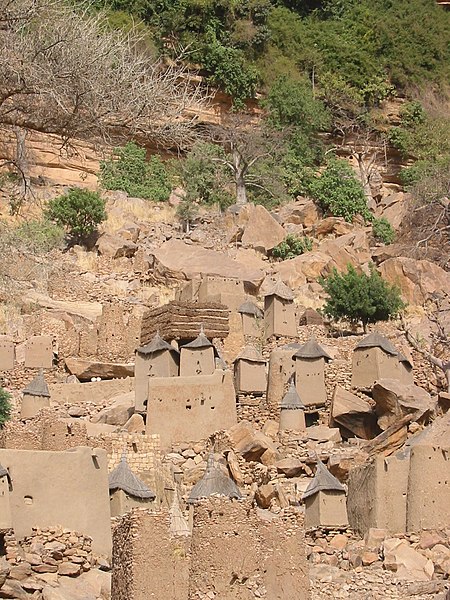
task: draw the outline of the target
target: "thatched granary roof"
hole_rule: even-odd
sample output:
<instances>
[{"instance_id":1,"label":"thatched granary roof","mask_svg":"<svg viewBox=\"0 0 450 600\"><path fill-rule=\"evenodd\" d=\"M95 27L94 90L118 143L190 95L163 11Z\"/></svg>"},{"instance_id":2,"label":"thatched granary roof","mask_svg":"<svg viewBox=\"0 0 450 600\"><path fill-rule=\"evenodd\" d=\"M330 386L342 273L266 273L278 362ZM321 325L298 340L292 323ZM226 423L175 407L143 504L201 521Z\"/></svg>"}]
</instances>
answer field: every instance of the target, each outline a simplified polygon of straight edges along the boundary
<instances>
[{"instance_id":1,"label":"thatched granary roof","mask_svg":"<svg viewBox=\"0 0 450 600\"><path fill-rule=\"evenodd\" d=\"M258 318L262 318L264 313L263 312L256 304L249 300L248 300L239 306L238 311L239 313L253 315Z\"/></svg>"},{"instance_id":2,"label":"thatched granary roof","mask_svg":"<svg viewBox=\"0 0 450 600\"><path fill-rule=\"evenodd\" d=\"M294 358L307 359L312 359L323 358L327 361L332 360L331 356L320 346L314 337L307 342L294 354Z\"/></svg>"},{"instance_id":3,"label":"thatched granary roof","mask_svg":"<svg viewBox=\"0 0 450 600\"><path fill-rule=\"evenodd\" d=\"M399 353L396 349L388 339L377 331L374 331L367 336L358 343L355 349L370 348L379 347L387 353L395 357Z\"/></svg>"},{"instance_id":4,"label":"thatched granary roof","mask_svg":"<svg viewBox=\"0 0 450 600\"><path fill-rule=\"evenodd\" d=\"M281 410L296 410L300 409L304 410L305 407L299 395L293 380L291 380L289 388L287 392L284 396L281 402L280 406Z\"/></svg>"},{"instance_id":5,"label":"thatched granary roof","mask_svg":"<svg viewBox=\"0 0 450 600\"><path fill-rule=\"evenodd\" d=\"M50 394L49 389L44 377L42 369L37 376L23 389L23 394L26 394L32 396L46 397L50 398Z\"/></svg>"},{"instance_id":6,"label":"thatched granary roof","mask_svg":"<svg viewBox=\"0 0 450 600\"><path fill-rule=\"evenodd\" d=\"M0 463L0 478L6 476L7 476L8 478L9 474L6 468L4 468Z\"/></svg>"},{"instance_id":7,"label":"thatched granary roof","mask_svg":"<svg viewBox=\"0 0 450 600\"><path fill-rule=\"evenodd\" d=\"M255 347L251 345L244 346L244 348L236 358L235 361L236 362L240 360L244 360L249 362L262 363L266 363L266 359L261 355Z\"/></svg>"},{"instance_id":8,"label":"thatched granary roof","mask_svg":"<svg viewBox=\"0 0 450 600\"><path fill-rule=\"evenodd\" d=\"M322 462L318 458L315 476L308 486L302 497L303 500L316 494L321 491L336 491L345 492L345 488L336 477L331 474Z\"/></svg>"},{"instance_id":9,"label":"thatched granary roof","mask_svg":"<svg viewBox=\"0 0 450 600\"><path fill-rule=\"evenodd\" d=\"M200 499L209 497L214 495L237 499L241 499L241 494L237 486L232 479L225 474L217 465L212 454L208 458L206 470L203 476L192 489L188 499L188 503L194 503Z\"/></svg>"},{"instance_id":10,"label":"thatched granary roof","mask_svg":"<svg viewBox=\"0 0 450 600\"><path fill-rule=\"evenodd\" d=\"M283 299L288 300L294 300L295 296L291 289L285 284L281 280L277 280L273 285L264 295L264 297L272 296L276 296Z\"/></svg>"},{"instance_id":11,"label":"thatched granary roof","mask_svg":"<svg viewBox=\"0 0 450 600\"><path fill-rule=\"evenodd\" d=\"M185 348L194 349L200 349L204 348L213 347L213 345L210 340L206 337L202 329L199 335L191 342L182 346L181 349Z\"/></svg>"},{"instance_id":12,"label":"thatched granary roof","mask_svg":"<svg viewBox=\"0 0 450 600\"><path fill-rule=\"evenodd\" d=\"M127 494L134 497L144 499L152 499L156 498L155 493L148 488L131 470L124 454L119 464L109 475L109 490L112 492L118 490L122 490Z\"/></svg>"},{"instance_id":13,"label":"thatched granary roof","mask_svg":"<svg viewBox=\"0 0 450 600\"><path fill-rule=\"evenodd\" d=\"M159 332L157 332L150 342L147 345L138 347L136 350L137 353L145 355L149 355L166 350L178 354L179 352L174 347L163 339L159 334Z\"/></svg>"}]
</instances>

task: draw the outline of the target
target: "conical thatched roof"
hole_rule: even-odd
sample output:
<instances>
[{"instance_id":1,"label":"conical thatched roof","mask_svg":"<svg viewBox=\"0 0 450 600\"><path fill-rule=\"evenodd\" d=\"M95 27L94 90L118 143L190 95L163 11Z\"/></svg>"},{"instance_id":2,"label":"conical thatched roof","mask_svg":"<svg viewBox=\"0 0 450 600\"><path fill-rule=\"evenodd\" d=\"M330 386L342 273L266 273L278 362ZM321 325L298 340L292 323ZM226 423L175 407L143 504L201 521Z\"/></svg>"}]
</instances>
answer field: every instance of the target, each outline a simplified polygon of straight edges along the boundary
<instances>
[{"instance_id":1,"label":"conical thatched roof","mask_svg":"<svg viewBox=\"0 0 450 600\"><path fill-rule=\"evenodd\" d=\"M208 458L206 470L202 478L192 489L188 499L188 503L194 503L200 499L209 497L215 495L238 499L242 498L238 488L231 478L226 475L215 463L214 457L211 453Z\"/></svg>"},{"instance_id":2,"label":"conical thatched roof","mask_svg":"<svg viewBox=\"0 0 450 600\"><path fill-rule=\"evenodd\" d=\"M264 297L271 296L276 296L286 300L292 300L295 298L294 294L290 288L280 280L277 280L273 285L264 295Z\"/></svg>"},{"instance_id":3,"label":"conical thatched roof","mask_svg":"<svg viewBox=\"0 0 450 600\"><path fill-rule=\"evenodd\" d=\"M178 354L178 351L161 337L158 331L153 338L149 343L144 346L138 347L136 350L137 353L145 355L150 355L162 351L167 350Z\"/></svg>"},{"instance_id":4,"label":"conical thatched roof","mask_svg":"<svg viewBox=\"0 0 450 600\"><path fill-rule=\"evenodd\" d=\"M293 380L291 380L289 388L287 392L284 396L281 402L280 406L281 410L291 410L306 409L303 403L301 400Z\"/></svg>"},{"instance_id":5,"label":"conical thatched roof","mask_svg":"<svg viewBox=\"0 0 450 600\"><path fill-rule=\"evenodd\" d=\"M34 396L46 397L50 398L50 394L49 389L44 377L43 370L41 370L37 376L23 389L23 394Z\"/></svg>"},{"instance_id":6,"label":"conical thatched roof","mask_svg":"<svg viewBox=\"0 0 450 600\"><path fill-rule=\"evenodd\" d=\"M263 316L263 311L254 303L249 300L248 300L239 306L238 311L239 313L253 315L258 318L262 318Z\"/></svg>"},{"instance_id":7,"label":"conical thatched roof","mask_svg":"<svg viewBox=\"0 0 450 600\"><path fill-rule=\"evenodd\" d=\"M197 338L196 338L191 342L181 347L184 348L190 348L199 349L204 348L213 347L213 345L210 340L206 337L204 333L203 326L202 327L200 333Z\"/></svg>"},{"instance_id":8,"label":"conical thatched roof","mask_svg":"<svg viewBox=\"0 0 450 600\"><path fill-rule=\"evenodd\" d=\"M155 493L148 488L131 470L127 462L125 455L123 455L119 465L113 470L109 476L109 491L123 490L127 494L134 497L144 499L153 499L156 497Z\"/></svg>"},{"instance_id":9,"label":"conical thatched roof","mask_svg":"<svg viewBox=\"0 0 450 600\"><path fill-rule=\"evenodd\" d=\"M189 536L191 533L188 523L185 518L181 510L179 505L177 493L175 492L170 510L169 512L170 516L170 531L173 535L180 536Z\"/></svg>"},{"instance_id":10,"label":"conical thatched roof","mask_svg":"<svg viewBox=\"0 0 450 600\"><path fill-rule=\"evenodd\" d=\"M249 362L262 363L266 363L266 361L262 355L258 351L255 347L251 345L247 345L236 358L235 361L236 362L239 360L244 360Z\"/></svg>"},{"instance_id":11,"label":"conical thatched roof","mask_svg":"<svg viewBox=\"0 0 450 600\"><path fill-rule=\"evenodd\" d=\"M366 337L358 343L355 349L368 348L378 347L382 349L387 353L394 356L398 354L398 352L396 349L388 339L377 331L371 333Z\"/></svg>"},{"instance_id":12,"label":"conical thatched roof","mask_svg":"<svg viewBox=\"0 0 450 600\"><path fill-rule=\"evenodd\" d=\"M306 359L310 359L323 358L327 361L332 360L331 356L321 347L313 336L309 341L302 346L300 348L294 355L294 358Z\"/></svg>"},{"instance_id":13,"label":"conical thatched roof","mask_svg":"<svg viewBox=\"0 0 450 600\"><path fill-rule=\"evenodd\" d=\"M5 476L9 476L9 474L6 468L4 468L0 463L0 478Z\"/></svg>"},{"instance_id":14,"label":"conical thatched roof","mask_svg":"<svg viewBox=\"0 0 450 600\"><path fill-rule=\"evenodd\" d=\"M321 491L340 491L345 493L345 489L338 479L331 474L322 462L318 458L316 471L314 479L310 483L302 497L303 500L316 494Z\"/></svg>"}]
</instances>

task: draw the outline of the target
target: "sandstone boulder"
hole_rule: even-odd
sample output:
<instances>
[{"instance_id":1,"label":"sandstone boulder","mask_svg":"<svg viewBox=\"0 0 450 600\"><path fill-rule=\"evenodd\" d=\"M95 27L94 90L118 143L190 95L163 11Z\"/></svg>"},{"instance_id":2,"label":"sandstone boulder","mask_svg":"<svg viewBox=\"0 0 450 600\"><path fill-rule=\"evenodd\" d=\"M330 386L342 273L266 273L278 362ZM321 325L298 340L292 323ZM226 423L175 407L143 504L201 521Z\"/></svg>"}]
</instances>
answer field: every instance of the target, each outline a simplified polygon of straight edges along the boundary
<instances>
[{"instance_id":1,"label":"sandstone boulder","mask_svg":"<svg viewBox=\"0 0 450 600\"><path fill-rule=\"evenodd\" d=\"M129 433L141 433L141 434L145 433L145 424L142 415L136 413L131 415L122 428ZM134 405L134 400L133 403Z\"/></svg>"},{"instance_id":2,"label":"sandstone boulder","mask_svg":"<svg viewBox=\"0 0 450 600\"><path fill-rule=\"evenodd\" d=\"M304 433L310 439L314 441L322 442L326 442L330 441L334 442L338 442L342 441L340 432L338 428L330 428L324 425L315 425L307 428Z\"/></svg>"},{"instance_id":3,"label":"sandstone boulder","mask_svg":"<svg viewBox=\"0 0 450 600\"><path fill-rule=\"evenodd\" d=\"M328 235L333 234L337 236L345 235L353 231L354 225L345 221L343 218L330 216L322 220L318 223L314 229L314 233L316 238L320 239Z\"/></svg>"},{"instance_id":4,"label":"sandstone boulder","mask_svg":"<svg viewBox=\"0 0 450 600\"><path fill-rule=\"evenodd\" d=\"M420 553L413 549L406 540L395 538L390 538L383 541L384 563L385 568L396 572L398 578L413 581L427 581L432 579L434 572L433 562Z\"/></svg>"},{"instance_id":5,"label":"sandstone boulder","mask_svg":"<svg viewBox=\"0 0 450 600\"><path fill-rule=\"evenodd\" d=\"M285 458L274 463L277 469L277 472L282 474L289 478L298 476L304 472L305 468L304 464L300 460L293 458Z\"/></svg>"},{"instance_id":6,"label":"sandstone boulder","mask_svg":"<svg viewBox=\"0 0 450 600\"><path fill-rule=\"evenodd\" d=\"M4 585L8 576L10 572L10 566L4 557L0 558L0 588Z\"/></svg>"},{"instance_id":7,"label":"sandstone boulder","mask_svg":"<svg viewBox=\"0 0 450 600\"><path fill-rule=\"evenodd\" d=\"M262 508L266 509L270 507L272 500L277 497L277 491L274 485L269 483L258 487L255 494L255 498L258 505Z\"/></svg>"},{"instance_id":8,"label":"sandstone boulder","mask_svg":"<svg viewBox=\"0 0 450 600\"><path fill-rule=\"evenodd\" d=\"M404 300L413 305L422 305L435 294L450 294L450 274L442 269L434 263L426 260L416 260L404 257L389 258L381 264L379 268L380 274L388 281L399 286Z\"/></svg>"},{"instance_id":9,"label":"sandstone boulder","mask_svg":"<svg viewBox=\"0 0 450 600\"><path fill-rule=\"evenodd\" d=\"M284 223L299 225L310 227L314 225L318 220L320 216L319 210L313 201L302 198L293 203L288 204L282 207L280 211L280 218L283 224Z\"/></svg>"},{"instance_id":10,"label":"sandstone boulder","mask_svg":"<svg viewBox=\"0 0 450 600\"><path fill-rule=\"evenodd\" d=\"M383 379L376 382L372 390L372 394L376 404L375 409L378 420L378 425L383 431L407 415L413 413L417 413L416 419L420 418L429 413L435 408L435 403L428 392L414 384L406 385L397 380L391 379Z\"/></svg>"},{"instance_id":11,"label":"sandstone boulder","mask_svg":"<svg viewBox=\"0 0 450 600\"><path fill-rule=\"evenodd\" d=\"M137 250L137 245L132 241L126 239L120 235L116 235L104 233L98 240L96 244L97 249L100 255L107 256L115 259L123 257L132 258Z\"/></svg>"},{"instance_id":12,"label":"sandstone boulder","mask_svg":"<svg viewBox=\"0 0 450 600\"><path fill-rule=\"evenodd\" d=\"M337 385L334 391L332 400L330 420L330 426L337 424L343 428L342 434L346 437L351 437L351 433L357 437L368 440L376 436L379 432L376 415L368 402Z\"/></svg>"},{"instance_id":13,"label":"sandstone boulder","mask_svg":"<svg viewBox=\"0 0 450 600\"><path fill-rule=\"evenodd\" d=\"M193 245L188 245L180 240L172 239L161 245L158 249L153 251L150 255L154 275L163 281L192 279L197 275L213 275L237 278L254 286L259 286L264 277L263 271L244 265L220 252L209 250Z\"/></svg>"},{"instance_id":14,"label":"sandstone boulder","mask_svg":"<svg viewBox=\"0 0 450 600\"><path fill-rule=\"evenodd\" d=\"M70 373L76 375L79 380L84 381L89 381L95 377L99 377L102 379L117 379L135 376L134 375L134 364L108 363L93 361L86 359L70 358L66 358L65 361L66 366Z\"/></svg>"},{"instance_id":15,"label":"sandstone boulder","mask_svg":"<svg viewBox=\"0 0 450 600\"><path fill-rule=\"evenodd\" d=\"M278 277L292 289L297 288L309 282L314 282L322 275L326 272L326 267L333 261L329 255L319 251L311 251L292 259L286 260L274 265L273 270L273 274Z\"/></svg>"},{"instance_id":16,"label":"sandstone boulder","mask_svg":"<svg viewBox=\"0 0 450 600\"><path fill-rule=\"evenodd\" d=\"M261 432L255 431L249 422L244 420L240 422L229 430L227 431L233 450L242 455L246 461L250 461L261 462L262 455L268 450L277 453L276 448L272 440Z\"/></svg>"},{"instance_id":17,"label":"sandstone boulder","mask_svg":"<svg viewBox=\"0 0 450 600\"><path fill-rule=\"evenodd\" d=\"M135 392L133 391L128 393L117 396L111 399L111 404L103 409L91 419L93 423L100 423L109 425L122 426L127 423L134 411Z\"/></svg>"},{"instance_id":18,"label":"sandstone boulder","mask_svg":"<svg viewBox=\"0 0 450 600\"><path fill-rule=\"evenodd\" d=\"M243 246L252 248L265 254L279 244L286 237L286 231L271 215L262 205L247 204L241 211L239 215L239 220L246 220L241 240Z\"/></svg>"}]
</instances>

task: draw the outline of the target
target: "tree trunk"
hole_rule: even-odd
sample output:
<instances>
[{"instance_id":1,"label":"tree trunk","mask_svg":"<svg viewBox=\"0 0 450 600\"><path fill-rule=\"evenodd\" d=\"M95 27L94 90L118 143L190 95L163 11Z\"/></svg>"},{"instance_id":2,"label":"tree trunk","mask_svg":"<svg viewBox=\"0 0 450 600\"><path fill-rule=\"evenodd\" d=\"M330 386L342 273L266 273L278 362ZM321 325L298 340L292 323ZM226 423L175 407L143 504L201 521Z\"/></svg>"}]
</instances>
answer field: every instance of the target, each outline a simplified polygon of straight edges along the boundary
<instances>
[{"instance_id":1,"label":"tree trunk","mask_svg":"<svg viewBox=\"0 0 450 600\"><path fill-rule=\"evenodd\" d=\"M247 198L245 178L245 173L246 167L241 163L243 163L241 155L235 150L233 150L233 160L235 181L236 191L236 204L242 206L247 204Z\"/></svg>"}]
</instances>

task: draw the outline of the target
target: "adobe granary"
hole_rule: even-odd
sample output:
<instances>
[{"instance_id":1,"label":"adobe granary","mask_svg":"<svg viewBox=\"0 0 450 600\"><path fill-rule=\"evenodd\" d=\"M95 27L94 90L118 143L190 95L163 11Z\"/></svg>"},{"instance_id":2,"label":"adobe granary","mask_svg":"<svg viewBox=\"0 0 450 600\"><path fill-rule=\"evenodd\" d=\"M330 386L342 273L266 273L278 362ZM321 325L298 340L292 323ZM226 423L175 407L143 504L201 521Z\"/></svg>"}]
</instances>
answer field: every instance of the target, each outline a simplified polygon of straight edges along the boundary
<instances>
[{"instance_id":1,"label":"adobe granary","mask_svg":"<svg viewBox=\"0 0 450 600\"><path fill-rule=\"evenodd\" d=\"M14 343L8 336L4 335L0 335L0 371L5 371L13 369L15 364L15 347Z\"/></svg>"},{"instance_id":2,"label":"adobe granary","mask_svg":"<svg viewBox=\"0 0 450 600\"><path fill-rule=\"evenodd\" d=\"M27 340L25 347L25 368L51 368L53 364L53 340L51 336L33 336Z\"/></svg>"},{"instance_id":3,"label":"adobe granary","mask_svg":"<svg viewBox=\"0 0 450 600\"><path fill-rule=\"evenodd\" d=\"M180 350L180 377L198 375L211 375L215 369L215 350L213 345L204 333L202 325L199 335L191 342L182 346Z\"/></svg>"},{"instance_id":4,"label":"adobe granary","mask_svg":"<svg viewBox=\"0 0 450 600\"><path fill-rule=\"evenodd\" d=\"M21 539L32 534L33 528L52 527L59 524L64 528L80 532L92 538L92 549L97 554L109 557L111 553L111 537L108 483L107 456L105 451L98 448L78 447L68 451L18 450L0 449L0 463L9 474L8 498L10 509L12 527L17 539Z\"/></svg>"},{"instance_id":5,"label":"adobe granary","mask_svg":"<svg viewBox=\"0 0 450 600\"><path fill-rule=\"evenodd\" d=\"M234 371L236 392L245 394L250 393L262 395L266 390L266 361L254 346L247 345L237 357L234 363Z\"/></svg>"},{"instance_id":6,"label":"adobe granary","mask_svg":"<svg viewBox=\"0 0 450 600\"><path fill-rule=\"evenodd\" d=\"M298 346L287 345L280 348L276 348L271 352L269 360L267 394L267 402L274 410L278 409L284 393L285 387L295 372L295 360L292 356L298 348Z\"/></svg>"},{"instance_id":7,"label":"adobe granary","mask_svg":"<svg viewBox=\"0 0 450 600\"><path fill-rule=\"evenodd\" d=\"M281 337L297 337L297 331L296 314L294 302L294 295L291 289L281 281L277 280L272 287L266 293L264 297L264 314L265 334L266 340L272 336Z\"/></svg>"},{"instance_id":8,"label":"adobe granary","mask_svg":"<svg viewBox=\"0 0 450 600\"><path fill-rule=\"evenodd\" d=\"M296 388L293 380L291 378L289 389L281 401L280 410L279 431L291 430L300 432L305 430L306 426L304 413L305 407L301 400Z\"/></svg>"},{"instance_id":9,"label":"adobe granary","mask_svg":"<svg viewBox=\"0 0 450 600\"><path fill-rule=\"evenodd\" d=\"M348 523L346 504L346 492L344 487L337 478L330 473L320 459L317 459L317 466L315 476L303 494L302 499L305 503L305 528L320 527L346 527Z\"/></svg>"},{"instance_id":10,"label":"adobe granary","mask_svg":"<svg viewBox=\"0 0 450 600\"><path fill-rule=\"evenodd\" d=\"M43 370L41 369L34 379L24 388L21 406L20 418L23 419L29 418L35 416L42 408L50 406L50 394L49 389L44 377Z\"/></svg>"},{"instance_id":11,"label":"adobe granary","mask_svg":"<svg viewBox=\"0 0 450 600\"><path fill-rule=\"evenodd\" d=\"M352 367L352 375L351 386L357 388L370 388L378 379L398 379L400 374L398 354L397 350L387 338L376 331L371 333L358 343L353 352Z\"/></svg>"},{"instance_id":12,"label":"adobe granary","mask_svg":"<svg viewBox=\"0 0 450 600\"><path fill-rule=\"evenodd\" d=\"M217 369L210 375L183 376L171 378L148 378L148 399L146 429L147 434L160 434L162 448L167 449L174 443L187 442L191 441L196 442L206 438L218 430L229 428L236 424L237 420L235 391L232 372Z\"/></svg>"},{"instance_id":13,"label":"adobe granary","mask_svg":"<svg viewBox=\"0 0 450 600\"><path fill-rule=\"evenodd\" d=\"M222 469L216 462L212 451L208 457L206 469L202 478L196 483L192 489L188 499L188 503L192 504L202 499L212 496L226 497L232 499L241 499L241 494L238 487L234 482Z\"/></svg>"},{"instance_id":14,"label":"adobe granary","mask_svg":"<svg viewBox=\"0 0 450 600\"><path fill-rule=\"evenodd\" d=\"M125 453L123 454L120 462L116 468L109 474L110 505L112 517L121 515L135 508L151 508L151 503L156 499L156 494L132 472L128 464Z\"/></svg>"},{"instance_id":15,"label":"adobe granary","mask_svg":"<svg viewBox=\"0 0 450 600\"><path fill-rule=\"evenodd\" d=\"M227 307L221 304L209 302L203 303L173 301L163 306L148 310L143 316L140 342L142 346L148 344L157 333L165 340L191 340L195 339L202 326L207 339L223 339L229 335L229 311Z\"/></svg>"},{"instance_id":16,"label":"adobe granary","mask_svg":"<svg viewBox=\"0 0 450 600\"><path fill-rule=\"evenodd\" d=\"M261 338L264 314L264 313L255 303L248 299L238 307L238 311L241 315L243 336Z\"/></svg>"},{"instance_id":17,"label":"adobe granary","mask_svg":"<svg viewBox=\"0 0 450 600\"><path fill-rule=\"evenodd\" d=\"M243 280L229 277L222 277L206 275L202 279L198 291L198 302L203 303L210 302L219 303L226 306L231 311L236 311L245 296Z\"/></svg>"},{"instance_id":18,"label":"adobe granary","mask_svg":"<svg viewBox=\"0 0 450 600\"><path fill-rule=\"evenodd\" d=\"M295 363L295 372L296 388L306 407L311 406L322 406L326 404L327 397L325 383L325 364L331 360L331 356L319 345L315 338L311 338L307 343L300 347L293 356Z\"/></svg>"},{"instance_id":19,"label":"adobe granary","mask_svg":"<svg viewBox=\"0 0 450 600\"><path fill-rule=\"evenodd\" d=\"M13 526L11 513L10 500L10 486L11 482L9 474L7 469L0 464L0 531L2 530L11 529Z\"/></svg>"},{"instance_id":20,"label":"adobe granary","mask_svg":"<svg viewBox=\"0 0 450 600\"><path fill-rule=\"evenodd\" d=\"M147 401L148 381L148 377L174 377L179 375L179 353L177 349L164 340L163 340L158 331L153 338L147 345L136 348L135 369L135 386L136 410L144 410L145 402Z\"/></svg>"}]
</instances>

